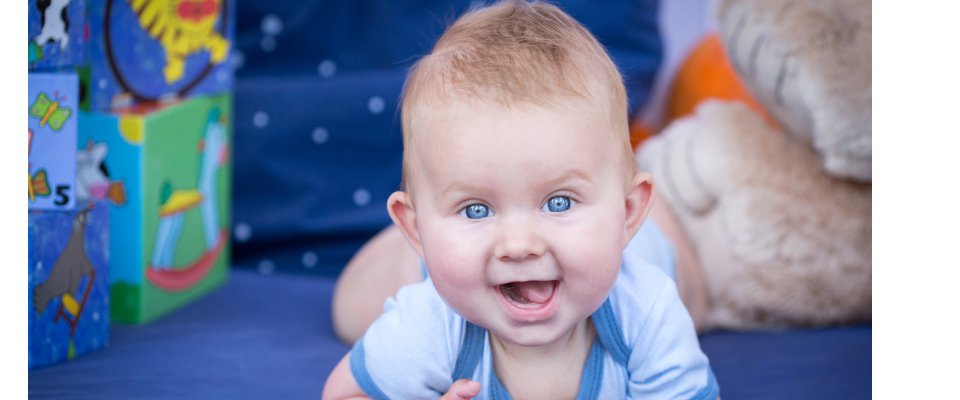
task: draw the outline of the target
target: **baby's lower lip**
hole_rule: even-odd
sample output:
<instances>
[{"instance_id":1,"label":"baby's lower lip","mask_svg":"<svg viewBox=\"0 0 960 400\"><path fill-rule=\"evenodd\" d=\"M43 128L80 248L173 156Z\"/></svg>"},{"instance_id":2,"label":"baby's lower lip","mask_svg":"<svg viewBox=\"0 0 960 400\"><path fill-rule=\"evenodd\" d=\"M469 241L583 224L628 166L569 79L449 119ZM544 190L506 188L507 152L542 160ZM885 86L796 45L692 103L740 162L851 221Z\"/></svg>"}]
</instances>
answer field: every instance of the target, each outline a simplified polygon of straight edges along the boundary
<instances>
[{"instance_id":1,"label":"baby's lower lip","mask_svg":"<svg viewBox=\"0 0 960 400\"><path fill-rule=\"evenodd\" d=\"M558 311L560 286L558 281L550 281L553 285L552 292L546 300L537 302L518 299L518 294L514 292L513 283L495 286L497 295L504 310L511 319L522 322L536 322L545 320L550 318Z\"/></svg>"}]
</instances>

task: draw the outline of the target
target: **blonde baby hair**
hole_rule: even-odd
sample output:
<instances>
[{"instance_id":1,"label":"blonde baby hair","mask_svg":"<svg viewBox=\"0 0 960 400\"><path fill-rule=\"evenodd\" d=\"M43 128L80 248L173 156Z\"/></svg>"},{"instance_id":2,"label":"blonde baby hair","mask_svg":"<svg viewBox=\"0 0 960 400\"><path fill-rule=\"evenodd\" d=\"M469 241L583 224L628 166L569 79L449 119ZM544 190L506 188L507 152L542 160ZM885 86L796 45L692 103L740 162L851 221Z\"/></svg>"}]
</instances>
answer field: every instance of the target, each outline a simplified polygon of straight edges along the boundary
<instances>
[{"instance_id":1,"label":"blonde baby hair","mask_svg":"<svg viewBox=\"0 0 960 400\"><path fill-rule=\"evenodd\" d=\"M520 0L499 2L493 5L469 11L448 27L430 52L413 66L404 85L401 108L404 149L403 166L403 187L408 190L414 134L412 121L421 113L428 113L453 99L461 101L485 101L508 107L522 102L546 107L570 98L601 104L600 110L608 110L613 128L626 151L625 157L634 169L635 165L629 139L627 97L621 74L602 46L589 31L556 6L536 1L530 2Z\"/></svg>"}]
</instances>

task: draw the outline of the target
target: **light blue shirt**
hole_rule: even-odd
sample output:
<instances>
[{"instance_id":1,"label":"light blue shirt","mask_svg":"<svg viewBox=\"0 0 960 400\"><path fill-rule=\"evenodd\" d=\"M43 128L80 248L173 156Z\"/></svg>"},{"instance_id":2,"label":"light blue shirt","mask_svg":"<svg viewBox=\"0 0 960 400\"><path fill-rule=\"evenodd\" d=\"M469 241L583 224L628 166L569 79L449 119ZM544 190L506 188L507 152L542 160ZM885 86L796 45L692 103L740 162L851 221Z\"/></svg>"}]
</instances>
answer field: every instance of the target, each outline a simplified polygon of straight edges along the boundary
<instances>
[{"instance_id":1,"label":"light blue shirt","mask_svg":"<svg viewBox=\"0 0 960 400\"><path fill-rule=\"evenodd\" d=\"M583 369L578 398L589 399L655 398L660 399L716 399L720 392L706 356L701 351L692 321L680 299L673 281L667 274L673 271L674 251L657 227L648 220L625 250L621 270L608 298L591 317L598 334ZM486 330L463 319L444 303L431 282L427 280L401 288L396 297L386 300L385 311L354 346L351 355L351 371L364 392L373 398L392 399L435 399L445 393L455 379L469 378L483 384L478 399L508 399L509 395L494 372L492 355Z\"/></svg>"}]
</instances>

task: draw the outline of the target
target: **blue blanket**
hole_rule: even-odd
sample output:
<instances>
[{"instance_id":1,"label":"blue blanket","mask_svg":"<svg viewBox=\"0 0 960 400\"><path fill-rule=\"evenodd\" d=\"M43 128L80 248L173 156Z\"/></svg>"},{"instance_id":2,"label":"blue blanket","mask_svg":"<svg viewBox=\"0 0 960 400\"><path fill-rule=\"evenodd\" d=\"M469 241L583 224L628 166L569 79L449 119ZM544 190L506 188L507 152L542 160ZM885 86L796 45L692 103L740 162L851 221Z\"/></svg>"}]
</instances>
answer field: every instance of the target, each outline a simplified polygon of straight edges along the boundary
<instances>
[{"instance_id":1,"label":"blue blanket","mask_svg":"<svg viewBox=\"0 0 960 400\"><path fill-rule=\"evenodd\" d=\"M234 270L227 285L194 303L149 325L139 326L114 325L110 345L104 350L86 355L69 362L31 371L29 375L29 395L31 399L131 399L154 398L197 399L319 399L326 377L348 349L335 338L331 327L330 308L334 279L287 274L262 275L251 270ZM871 327L847 327L816 330L796 330L783 332L713 333L701 337L702 347L710 359L724 399L871 399Z\"/></svg>"}]
</instances>

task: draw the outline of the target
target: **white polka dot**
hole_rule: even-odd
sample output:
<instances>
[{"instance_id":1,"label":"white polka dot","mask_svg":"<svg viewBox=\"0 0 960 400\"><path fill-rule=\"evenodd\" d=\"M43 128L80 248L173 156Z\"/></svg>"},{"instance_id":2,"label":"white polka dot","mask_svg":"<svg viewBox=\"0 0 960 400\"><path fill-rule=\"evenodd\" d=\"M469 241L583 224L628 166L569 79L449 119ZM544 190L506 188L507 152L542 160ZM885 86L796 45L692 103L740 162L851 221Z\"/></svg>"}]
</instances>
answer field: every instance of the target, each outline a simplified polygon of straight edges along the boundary
<instances>
[{"instance_id":1,"label":"white polka dot","mask_svg":"<svg viewBox=\"0 0 960 400\"><path fill-rule=\"evenodd\" d=\"M42 260L41 262L37 262L36 266L36 270L39 271L42 269L43 265Z\"/></svg>"},{"instance_id":2,"label":"white polka dot","mask_svg":"<svg viewBox=\"0 0 960 400\"><path fill-rule=\"evenodd\" d=\"M308 251L303 254L302 258L302 262L304 266L308 268L312 268L316 266L318 259L315 253L311 251Z\"/></svg>"},{"instance_id":3,"label":"white polka dot","mask_svg":"<svg viewBox=\"0 0 960 400\"><path fill-rule=\"evenodd\" d=\"M100 320L100 316L99 312L94 312L92 315L92 319L95 321L99 321Z\"/></svg>"},{"instance_id":4,"label":"white polka dot","mask_svg":"<svg viewBox=\"0 0 960 400\"><path fill-rule=\"evenodd\" d=\"M356 190L353 194L353 199L354 203L358 206L365 206L370 202L371 196L370 192L365 189L360 188Z\"/></svg>"},{"instance_id":5,"label":"white polka dot","mask_svg":"<svg viewBox=\"0 0 960 400\"><path fill-rule=\"evenodd\" d=\"M315 143L320 144L324 144L329 138L329 133L324 127L318 127L313 130L312 134L312 138Z\"/></svg>"},{"instance_id":6,"label":"white polka dot","mask_svg":"<svg viewBox=\"0 0 960 400\"><path fill-rule=\"evenodd\" d=\"M276 45L276 40L271 36L265 36L261 41L261 47L264 52L271 52L275 49Z\"/></svg>"},{"instance_id":7,"label":"white polka dot","mask_svg":"<svg viewBox=\"0 0 960 400\"><path fill-rule=\"evenodd\" d=\"M249 240L251 236L252 232L251 228L248 224L244 223L238 223L234 228L234 236L238 242L245 242Z\"/></svg>"},{"instance_id":8,"label":"white polka dot","mask_svg":"<svg viewBox=\"0 0 960 400\"><path fill-rule=\"evenodd\" d=\"M106 78L101 78L98 82L98 86L100 89L104 89L108 86L108 82Z\"/></svg>"},{"instance_id":9,"label":"white polka dot","mask_svg":"<svg viewBox=\"0 0 960 400\"><path fill-rule=\"evenodd\" d=\"M266 259L260 261L258 265L258 269L260 273L265 275L273 273L275 266L271 260Z\"/></svg>"},{"instance_id":10,"label":"white polka dot","mask_svg":"<svg viewBox=\"0 0 960 400\"><path fill-rule=\"evenodd\" d=\"M333 76L336 72L336 65L333 61L329 60L324 60L319 64L318 68L318 72L322 77L327 78Z\"/></svg>"},{"instance_id":11,"label":"white polka dot","mask_svg":"<svg viewBox=\"0 0 960 400\"><path fill-rule=\"evenodd\" d=\"M259 111L254 114L253 120L253 124L258 128L263 128L267 126L269 122L269 115L263 111Z\"/></svg>"},{"instance_id":12,"label":"white polka dot","mask_svg":"<svg viewBox=\"0 0 960 400\"><path fill-rule=\"evenodd\" d=\"M261 29L263 33L267 35L274 36L278 34L282 31L283 27L283 23L281 19L276 15L272 14L268 14L262 19L261 24Z\"/></svg>"},{"instance_id":13,"label":"white polka dot","mask_svg":"<svg viewBox=\"0 0 960 400\"><path fill-rule=\"evenodd\" d=\"M368 108L371 113L375 114L379 114L384 111L385 104L383 99L379 96L372 96L368 101Z\"/></svg>"},{"instance_id":14,"label":"white polka dot","mask_svg":"<svg viewBox=\"0 0 960 400\"><path fill-rule=\"evenodd\" d=\"M229 63L231 67L235 70L237 70L243 67L245 63L245 55L241 51L236 49L232 49Z\"/></svg>"}]
</instances>

